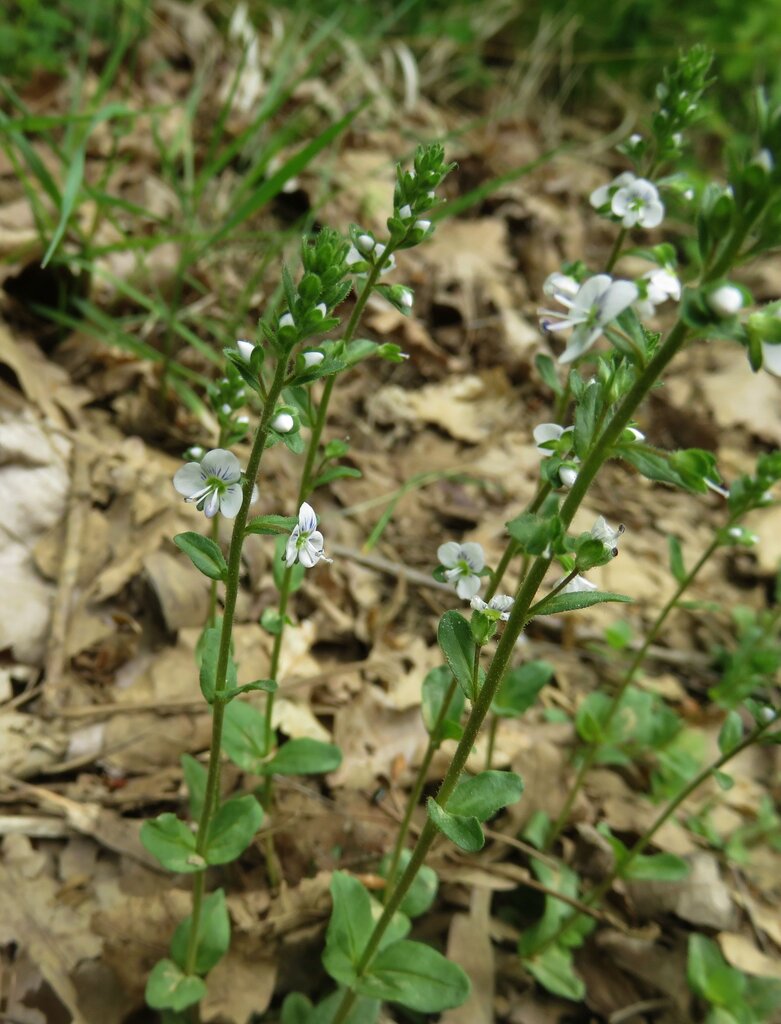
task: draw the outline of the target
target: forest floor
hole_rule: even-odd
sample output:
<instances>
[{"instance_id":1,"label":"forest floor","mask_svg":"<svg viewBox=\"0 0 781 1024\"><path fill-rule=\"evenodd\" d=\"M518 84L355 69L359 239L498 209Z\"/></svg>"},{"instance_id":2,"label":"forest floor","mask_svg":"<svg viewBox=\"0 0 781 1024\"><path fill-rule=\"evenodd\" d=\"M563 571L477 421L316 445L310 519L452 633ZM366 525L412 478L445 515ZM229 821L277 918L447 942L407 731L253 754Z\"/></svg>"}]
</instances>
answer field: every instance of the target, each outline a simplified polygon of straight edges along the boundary
<instances>
[{"instance_id":1,"label":"forest floor","mask_svg":"<svg viewBox=\"0 0 781 1024\"><path fill-rule=\"evenodd\" d=\"M552 417L553 396L534 370L534 356L551 348L536 325L544 278L568 259L604 264L612 238L587 204L590 191L623 168L597 129L528 119L490 107L480 117L421 95L406 105L378 86L373 106L248 225L259 236L284 232L305 212L343 231L351 221L382 232L392 193L395 162L411 153L410 140L449 137L448 157L459 162L444 189L449 203L569 142L534 171L491 188L458 216L441 219L431 242L400 256L392 278L415 288L415 313L407 320L379 299L368 306L360 336L397 343L410 357L404 364L362 363L335 391L326 438L350 438L350 461L362 477L334 482L316 495L331 564L309 572L291 610L297 624L285 636L275 723L285 736L332 740L343 749L342 766L326 778L281 779L262 830L273 835L284 882L269 889L260 839L236 865L214 874L227 891L235 940L210 979L202 1020L241 1024L278 1007L286 991L329 991L317 962L330 909L329 874L343 867L375 886L377 860L389 848L427 739L420 713L421 681L441 660L435 629L442 612L461 603L431 577L441 542L478 540L494 565L504 549L505 525L535 493L540 460L531 429ZM3 494L0 699L0 937L3 963L0 1019L29 1024L113 1024L154 1019L142 1006L145 979L188 907L190 879L164 874L138 840L142 821L164 810L186 810L180 755L206 756L211 720L199 692L193 652L208 608L208 584L178 552L170 538L201 525L170 483L188 444L213 445L213 421L160 388L160 365L103 343L95 330L55 327L33 307L50 303L58 282L38 268L43 250L29 201L10 159L0 155L0 490ZM781 978L781 847L763 838L737 864L688 827L688 818L709 806L713 828L726 840L779 797L779 747L749 751L734 762L732 789L705 786L656 837L655 848L692 859L686 882L620 884L575 963L588 988L583 1005L549 995L523 970L515 950L521 926L540 914L542 896L523 885L533 875L517 838L535 811L557 816L573 779L574 713L585 695L618 679L628 656L604 639L616 623L628 623L636 643L675 586L667 566L667 535L677 535L690 565L726 518L720 495L691 496L647 481L623 464L610 464L599 478L575 524L587 530L599 514L626 527L619 556L594 574L595 582L634 601L535 622L518 650L518 662L541 657L555 666L554 680L523 719L501 721L492 763L523 775L524 798L494 821L484 850L469 857L443 841L430 861L442 881L438 901L418 931L467 968L474 986L469 1005L441 1016L446 1024L694 1020L697 1010L685 980L687 935L697 929L716 938L727 960L742 971ZM717 677L713 649L734 643L733 608L770 608L781 554L781 507L756 515L757 547L720 551L687 596L699 605L677 610L654 648L638 685L660 696L684 718L691 750L712 757L723 716L706 695ZM713 450L726 482L750 468L757 453L781 446L780 383L767 374L753 375L737 345L698 343L686 351L637 418L651 444ZM593 770L555 854L588 881L604 871L600 821L627 840L640 835L660 810L649 795L652 758ZM159 348L164 331L115 282L173 301L176 240L139 258L118 246L105 254L86 284L86 297L109 318L136 318L138 335ZM173 136L208 44L173 21L151 38L121 101L170 110L162 127ZM264 675L272 643L258 619L276 600L268 537L248 539L235 636L241 683ZM248 232L201 260L176 301L218 321L260 257ZM151 120L139 117L121 139L122 159L105 188L163 217L175 201L149 140ZM256 512L295 515L298 464L282 446L268 452ZM279 117L312 105L323 127L355 95L326 78L294 88ZM49 115L67 110L73 96L62 81L40 78L21 93L31 112ZM249 337L280 279L276 260L253 288L241 334ZM781 295L781 263L769 259L744 277L759 301ZM105 123L88 138L85 177L99 182L112 145ZM200 373L210 372L203 354L176 341L175 359ZM254 781L226 764L223 791L251 789ZM447 762L447 742L430 767L432 788ZM249 115L236 110L226 136L237 137ZM487 751L480 740L472 764L482 769Z\"/></svg>"}]
</instances>

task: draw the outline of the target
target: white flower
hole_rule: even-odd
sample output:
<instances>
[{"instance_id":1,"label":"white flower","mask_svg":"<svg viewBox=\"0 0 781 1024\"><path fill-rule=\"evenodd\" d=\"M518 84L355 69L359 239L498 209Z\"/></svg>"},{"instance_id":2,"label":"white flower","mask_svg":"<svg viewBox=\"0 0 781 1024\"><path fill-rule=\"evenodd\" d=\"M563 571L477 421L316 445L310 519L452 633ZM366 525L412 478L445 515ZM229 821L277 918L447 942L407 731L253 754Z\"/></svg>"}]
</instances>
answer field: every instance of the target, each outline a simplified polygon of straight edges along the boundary
<instances>
[{"instance_id":1,"label":"white flower","mask_svg":"<svg viewBox=\"0 0 781 1024\"><path fill-rule=\"evenodd\" d=\"M768 174L772 173L774 166L774 159L772 154L767 148L763 148L757 153L752 161L752 163L764 169Z\"/></svg>"},{"instance_id":2,"label":"white flower","mask_svg":"<svg viewBox=\"0 0 781 1024\"><path fill-rule=\"evenodd\" d=\"M314 311L319 313L321 318L324 318L327 314L327 307L325 303L320 303L316 305Z\"/></svg>"},{"instance_id":3,"label":"white flower","mask_svg":"<svg viewBox=\"0 0 781 1024\"><path fill-rule=\"evenodd\" d=\"M322 533L317 530L317 519L313 509L308 503L304 502L299 508L298 523L293 529L287 542L285 553L285 563L290 568L297 560L306 568L311 568L321 560L331 563L332 559L326 558L324 551L324 543Z\"/></svg>"},{"instance_id":4,"label":"white flower","mask_svg":"<svg viewBox=\"0 0 781 1024\"><path fill-rule=\"evenodd\" d=\"M294 319L291 313L287 312L280 318L279 323L279 330L287 327L294 327L295 323Z\"/></svg>"},{"instance_id":5,"label":"white flower","mask_svg":"<svg viewBox=\"0 0 781 1024\"><path fill-rule=\"evenodd\" d=\"M508 622L515 599L507 595L496 595L487 603L477 596L471 597L470 604L473 609L478 611L487 613L490 618L497 618Z\"/></svg>"},{"instance_id":6,"label":"white flower","mask_svg":"<svg viewBox=\"0 0 781 1024\"><path fill-rule=\"evenodd\" d=\"M302 353L305 369L317 366L324 360L324 354L317 350L310 350Z\"/></svg>"},{"instance_id":7,"label":"white flower","mask_svg":"<svg viewBox=\"0 0 781 1024\"><path fill-rule=\"evenodd\" d=\"M599 187L592 192L589 199L591 206L598 209L608 204L613 196L619 188L628 186L636 181L636 176L632 173L627 171L617 176L611 183Z\"/></svg>"},{"instance_id":8,"label":"white flower","mask_svg":"<svg viewBox=\"0 0 781 1024\"><path fill-rule=\"evenodd\" d=\"M735 316L743 306L743 295L740 289L733 285L726 284L720 286L708 294L708 303L712 311L721 317L725 318Z\"/></svg>"},{"instance_id":9,"label":"white flower","mask_svg":"<svg viewBox=\"0 0 781 1024\"><path fill-rule=\"evenodd\" d=\"M254 343L244 339L239 339L236 344L239 352L244 361L249 362L253 351L256 347Z\"/></svg>"},{"instance_id":10,"label":"white flower","mask_svg":"<svg viewBox=\"0 0 781 1024\"><path fill-rule=\"evenodd\" d=\"M610 526L603 516L599 516L595 522L590 532L593 537L602 542L606 549L615 556L617 553L617 546L618 538L625 532L625 528L621 523L615 530Z\"/></svg>"},{"instance_id":11,"label":"white flower","mask_svg":"<svg viewBox=\"0 0 781 1024\"><path fill-rule=\"evenodd\" d=\"M271 422L271 427L279 433L284 434L289 433L293 428L295 424L293 416L285 412L283 412L276 415Z\"/></svg>"},{"instance_id":12,"label":"white flower","mask_svg":"<svg viewBox=\"0 0 781 1024\"><path fill-rule=\"evenodd\" d=\"M220 411L226 416L230 415L233 410L231 404L225 403L220 407Z\"/></svg>"},{"instance_id":13,"label":"white flower","mask_svg":"<svg viewBox=\"0 0 781 1024\"><path fill-rule=\"evenodd\" d=\"M599 274L588 279L578 290L575 296L570 298L561 293L556 294L556 300L568 308L567 314L545 310L541 312L560 318L558 323L546 319L542 321L543 328L550 332L574 328L564 353L558 358L561 363L570 363L588 350L601 335L605 327L637 299L639 291L634 283L623 280L614 281L608 274Z\"/></svg>"},{"instance_id":14,"label":"white flower","mask_svg":"<svg viewBox=\"0 0 781 1024\"><path fill-rule=\"evenodd\" d=\"M660 224L664 216L664 207L659 198L658 192L654 185L644 179L637 179L632 182L620 187L611 198L611 212L620 218L623 226L629 228L639 225L646 228L653 228Z\"/></svg>"},{"instance_id":15,"label":"white flower","mask_svg":"<svg viewBox=\"0 0 781 1024\"><path fill-rule=\"evenodd\" d=\"M373 237L368 234L360 234L356 240L356 244L360 252L370 255L374 251L376 243Z\"/></svg>"},{"instance_id":16,"label":"white flower","mask_svg":"<svg viewBox=\"0 0 781 1024\"><path fill-rule=\"evenodd\" d=\"M670 299L677 301L681 298L681 287L680 282L676 275L663 268L657 268L642 275L641 280L646 282L646 297L638 299L635 305L641 316L653 316L656 306L662 304Z\"/></svg>"},{"instance_id":17,"label":"white flower","mask_svg":"<svg viewBox=\"0 0 781 1024\"><path fill-rule=\"evenodd\" d=\"M590 592L598 590L597 585L589 581L581 575L577 575L562 589L561 593L573 593Z\"/></svg>"},{"instance_id":18,"label":"white flower","mask_svg":"<svg viewBox=\"0 0 781 1024\"><path fill-rule=\"evenodd\" d=\"M554 423L542 423L533 428L533 437L537 447L537 451L544 457L548 457L554 454L553 450L542 446L547 442L556 441L563 435L573 430L572 426L564 428Z\"/></svg>"},{"instance_id":19,"label":"white flower","mask_svg":"<svg viewBox=\"0 0 781 1024\"><path fill-rule=\"evenodd\" d=\"M375 265L379 266L382 273L388 272L394 268L396 263L393 253L388 257L383 259L383 255L387 247L385 244L377 242L374 247L373 253ZM416 225L423 222L416 222Z\"/></svg>"},{"instance_id":20,"label":"white flower","mask_svg":"<svg viewBox=\"0 0 781 1024\"><path fill-rule=\"evenodd\" d=\"M645 440L645 435L639 429L632 427L628 427L623 430L621 441L630 443L641 442Z\"/></svg>"},{"instance_id":21,"label":"white flower","mask_svg":"<svg viewBox=\"0 0 781 1024\"><path fill-rule=\"evenodd\" d=\"M463 599L470 599L476 595L480 587L480 579L479 572L483 569L485 562L483 550L480 544L472 542L461 544L454 542L448 542L438 547L437 554L440 564L446 568L445 577L449 583L455 586L457 595Z\"/></svg>"},{"instance_id":22,"label":"white flower","mask_svg":"<svg viewBox=\"0 0 781 1024\"><path fill-rule=\"evenodd\" d=\"M412 308L414 296L412 290L403 286L399 292L399 301L402 306L409 309Z\"/></svg>"},{"instance_id":23,"label":"white flower","mask_svg":"<svg viewBox=\"0 0 781 1024\"><path fill-rule=\"evenodd\" d=\"M174 486L178 493L184 495L186 501L195 503L199 511L203 511L208 518L212 518L219 512L227 518L235 517L241 506L243 494L240 484L241 471L239 461L233 453L224 449L216 449L208 452L200 462L190 462L178 470L173 479Z\"/></svg>"},{"instance_id":24,"label":"white flower","mask_svg":"<svg viewBox=\"0 0 781 1024\"><path fill-rule=\"evenodd\" d=\"M406 204L399 208L398 213L399 217L403 220L411 219L413 215L410 204Z\"/></svg>"},{"instance_id":25,"label":"white flower","mask_svg":"<svg viewBox=\"0 0 781 1024\"><path fill-rule=\"evenodd\" d=\"M189 447L184 457L190 460L196 460L200 462L204 455L205 451L203 447L198 445Z\"/></svg>"},{"instance_id":26,"label":"white flower","mask_svg":"<svg viewBox=\"0 0 781 1024\"><path fill-rule=\"evenodd\" d=\"M420 220L416 220L414 224L414 228L425 232L429 230L431 226L431 220L422 219Z\"/></svg>"},{"instance_id":27,"label":"white flower","mask_svg":"<svg viewBox=\"0 0 781 1024\"><path fill-rule=\"evenodd\" d=\"M346 265L350 267L358 263L362 263L366 261L366 258L355 246L351 245L346 256L345 261ZM372 244L373 246L373 239Z\"/></svg>"}]
</instances>

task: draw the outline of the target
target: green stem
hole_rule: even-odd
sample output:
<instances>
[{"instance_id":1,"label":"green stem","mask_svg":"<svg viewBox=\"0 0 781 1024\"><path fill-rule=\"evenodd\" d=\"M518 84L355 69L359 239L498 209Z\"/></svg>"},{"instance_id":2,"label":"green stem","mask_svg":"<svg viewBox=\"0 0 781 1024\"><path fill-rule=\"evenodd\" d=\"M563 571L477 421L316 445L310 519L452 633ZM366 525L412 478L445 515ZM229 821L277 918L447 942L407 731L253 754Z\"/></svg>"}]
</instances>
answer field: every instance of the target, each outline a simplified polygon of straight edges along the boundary
<instances>
[{"instance_id":1,"label":"green stem","mask_svg":"<svg viewBox=\"0 0 781 1024\"><path fill-rule=\"evenodd\" d=\"M627 229L622 227L617 236L607 262L606 267L606 273L610 274L620 255L622 247L627 235Z\"/></svg>"},{"instance_id":2,"label":"green stem","mask_svg":"<svg viewBox=\"0 0 781 1024\"><path fill-rule=\"evenodd\" d=\"M587 906L592 907L599 903L611 888L616 879L624 875L628 866L644 851L659 830L685 801L708 779L734 757L755 743L777 718L773 718L757 726L736 746L720 756L717 760L706 767L687 784L665 808L603 881L585 897L584 901ZM557 942L578 916L577 912L565 919L559 928L536 949L532 955L537 956L550 946Z\"/></svg>"},{"instance_id":3,"label":"green stem","mask_svg":"<svg viewBox=\"0 0 781 1024\"><path fill-rule=\"evenodd\" d=\"M210 629L216 627L216 618L218 587L218 580L212 580L210 588L209 605L209 609L207 622ZM215 543L219 543L220 515L218 512L212 519L211 530L211 538Z\"/></svg>"},{"instance_id":4,"label":"green stem","mask_svg":"<svg viewBox=\"0 0 781 1024\"><path fill-rule=\"evenodd\" d=\"M290 584L292 576L292 566L285 567L281 584L278 611L279 615L278 624L278 631L275 635L269 669L269 678L276 680L278 675L284 629L284 625L290 591ZM264 748L266 755L271 752L273 744L273 735L272 722L275 693L268 693L266 703L264 729ZM267 775L264 780L263 787L263 801L265 809L269 810L271 804L272 786L272 775Z\"/></svg>"},{"instance_id":5,"label":"green stem","mask_svg":"<svg viewBox=\"0 0 781 1024\"><path fill-rule=\"evenodd\" d=\"M286 359L279 359L275 373L256 433L247 467L241 506L234 521L228 555L223 616L215 678L215 692L225 690L233 622L239 587L243 540L254 484L257 477L276 402L283 387L286 371ZM206 847L211 819L217 803L223 721L226 704L216 700L213 706L213 721L209 761L202 813L199 820L196 841L196 853L203 856ZM190 934L186 960L187 974L193 973L196 956L203 890L203 873L199 873L195 878Z\"/></svg>"},{"instance_id":6,"label":"green stem","mask_svg":"<svg viewBox=\"0 0 781 1024\"><path fill-rule=\"evenodd\" d=\"M486 755L486 770L491 770L500 716L493 714L489 726L488 741Z\"/></svg>"},{"instance_id":7,"label":"green stem","mask_svg":"<svg viewBox=\"0 0 781 1024\"><path fill-rule=\"evenodd\" d=\"M613 696L602 724L602 731L605 736L620 706L622 698L635 678L647 655L649 649L659 634L669 615L681 597L719 546L719 539L715 537L686 576L680 581L674 592L657 616L648 632L642 645L635 654L623 677L619 686ZM560 834L567 822L572 808L585 780L599 753L600 747L599 743L592 743L588 747L579 768L574 784L560 813L552 826L544 849L549 850Z\"/></svg>"},{"instance_id":8,"label":"green stem","mask_svg":"<svg viewBox=\"0 0 781 1024\"><path fill-rule=\"evenodd\" d=\"M495 595L497 589L518 549L516 542L510 539L493 575L489 580L485 596L486 603ZM527 512L536 513L552 489L552 485L548 482L541 482L535 495L525 510ZM526 557L522 564L520 576L523 580L528 564Z\"/></svg>"},{"instance_id":9,"label":"green stem","mask_svg":"<svg viewBox=\"0 0 781 1024\"><path fill-rule=\"evenodd\" d=\"M385 900L389 898L394 886L399 864L415 809L418 805L425 783L428 771L436 751L441 745L441 730L447 715L448 709L456 690L457 682L453 676L435 721L432 726L426 751L417 772L415 780L406 805L404 815L401 822L388 871L385 892Z\"/></svg>"},{"instance_id":10,"label":"green stem","mask_svg":"<svg viewBox=\"0 0 781 1024\"><path fill-rule=\"evenodd\" d=\"M527 620L529 610L550 564L551 557L537 556L519 587L511 614L466 723L463 734L436 797L437 804L445 808L470 755L477 737L510 663L515 644ZM560 510L560 517L565 529L569 526L592 481L644 397L685 342L688 333L685 325L679 321L625 396L600 437L582 464L576 480ZM408 864L375 926L356 969L358 978L365 973L393 916L421 867L439 831L429 818L423 827ZM355 991L348 987L331 1023L342 1024L355 1001Z\"/></svg>"}]
</instances>

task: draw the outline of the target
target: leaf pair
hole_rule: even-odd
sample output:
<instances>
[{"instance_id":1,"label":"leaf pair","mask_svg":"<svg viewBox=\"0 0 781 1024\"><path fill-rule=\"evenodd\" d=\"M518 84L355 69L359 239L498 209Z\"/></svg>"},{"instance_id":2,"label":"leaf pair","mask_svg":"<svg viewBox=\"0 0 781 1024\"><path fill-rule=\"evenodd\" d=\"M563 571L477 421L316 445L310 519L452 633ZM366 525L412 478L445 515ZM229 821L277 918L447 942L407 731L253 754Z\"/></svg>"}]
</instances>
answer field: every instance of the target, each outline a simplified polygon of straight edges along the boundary
<instances>
[{"instance_id":1,"label":"leaf pair","mask_svg":"<svg viewBox=\"0 0 781 1024\"><path fill-rule=\"evenodd\" d=\"M429 817L436 827L460 848L475 853L483 847L485 839L480 823L493 816L500 809L518 800L523 792L523 782L516 773L491 770L463 780L457 785L444 808L432 798L428 799L427 808Z\"/></svg>"},{"instance_id":2,"label":"leaf pair","mask_svg":"<svg viewBox=\"0 0 781 1024\"><path fill-rule=\"evenodd\" d=\"M140 836L143 845L168 870L178 873L191 873L204 870L207 866L227 863L236 859L249 846L263 819L262 807L252 795L246 795L228 800L217 811L212 819L207 840L201 853L197 848L197 837L188 825L174 814L167 812L142 825Z\"/></svg>"}]
</instances>

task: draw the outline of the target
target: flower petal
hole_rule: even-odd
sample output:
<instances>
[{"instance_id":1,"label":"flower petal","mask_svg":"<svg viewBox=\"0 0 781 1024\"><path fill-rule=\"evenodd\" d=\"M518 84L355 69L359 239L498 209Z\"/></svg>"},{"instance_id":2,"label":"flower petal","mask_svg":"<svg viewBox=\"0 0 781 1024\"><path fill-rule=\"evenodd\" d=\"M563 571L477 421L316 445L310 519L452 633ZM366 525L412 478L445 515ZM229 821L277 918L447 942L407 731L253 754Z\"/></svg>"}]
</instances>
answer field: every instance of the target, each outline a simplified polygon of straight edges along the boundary
<instances>
[{"instance_id":1,"label":"flower petal","mask_svg":"<svg viewBox=\"0 0 781 1024\"><path fill-rule=\"evenodd\" d=\"M241 468L238 458L231 452L225 449L215 449L210 451L204 456L201 465L205 474L218 477L226 483L236 483L241 477Z\"/></svg>"},{"instance_id":2,"label":"flower petal","mask_svg":"<svg viewBox=\"0 0 781 1024\"><path fill-rule=\"evenodd\" d=\"M243 492L242 488L237 482L226 487L219 499L219 505L221 513L227 518L233 518L237 515L242 503L243 497Z\"/></svg>"},{"instance_id":3,"label":"flower petal","mask_svg":"<svg viewBox=\"0 0 781 1024\"><path fill-rule=\"evenodd\" d=\"M553 423L540 423L533 430L533 437L539 451L545 456L549 456L553 454L552 450L538 447L547 442L559 440L565 430L560 425Z\"/></svg>"},{"instance_id":4,"label":"flower petal","mask_svg":"<svg viewBox=\"0 0 781 1024\"><path fill-rule=\"evenodd\" d=\"M602 301L600 309L600 323L605 324L613 320L637 299L639 294L638 288L632 281L618 280L613 282L607 291Z\"/></svg>"},{"instance_id":5,"label":"flower petal","mask_svg":"<svg viewBox=\"0 0 781 1024\"><path fill-rule=\"evenodd\" d=\"M448 568L452 568L458 560L460 555L460 546L457 542L451 541L439 546L437 550L437 557L440 563Z\"/></svg>"},{"instance_id":6,"label":"flower petal","mask_svg":"<svg viewBox=\"0 0 781 1024\"><path fill-rule=\"evenodd\" d=\"M202 471L200 462L190 462L178 469L173 478L173 484L177 492L186 497L190 496L203 488L205 481L205 475Z\"/></svg>"},{"instance_id":7,"label":"flower petal","mask_svg":"<svg viewBox=\"0 0 781 1024\"><path fill-rule=\"evenodd\" d=\"M467 542L461 546L461 557L465 559L470 568L478 572L485 566L485 556L481 544L474 542Z\"/></svg>"},{"instance_id":8,"label":"flower petal","mask_svg":"<svg viewBox=\"0 0 781 1024\"><path fill-rule=\"evenodd\" d=\"M293 529L286 543L285 556L285 563L287 567L291 567L296 562L298 554L297 541L301 530L297 524Z\"/></svg>"},{"instance_id":9,"label":"flower petal","mask_svg":"<svg viewBox=\"0 0 781 1024\"><path fill-rule=\"evenodd\" d=\"M220 509L220 497L216 490L217 489L212 489L205 501L203 507L203 511L207 518L212 519Z\"/></svg>"},{"instance_id":10,"label":"flower petal","mask_svg":"<svg viewBox=\"0 0 781 1024\"><path fill-rule=\"evenodd\" d=\"M470 599L478 593L481 585L480 577L472 575L460 577L456 585L456 592L459 598L466 600Z\"/></svg>"},{"instance_id":11,"label":"flower petal","mask_svg":"<svg viewBox=\"0 0 781 1024\"><path fill-rule=\"evenodd\" d=\"M587 328L581 324L573 333L570 338L566 349L559 357L558 361L562 364L572 362L580 356L592 346L602 333L602 327L598 326L592 329Z\"/></svg>"},{"instance_id":12,"label":"flower petal","mask_svg":"<svg viewBox=\"0 0 781 1024\"><path fill-rule=\"evenodd\" d=\"M307 540L298 552L298 557L301 564L306 568L311 568L315 566L321 557L321 551L317 549Z\"/></svg>"},{"instance_id":13,"label":"flower petal","mask_svg":"<svg viewBox=\"0 0 781 1024\"><path fill-rule=\"evenodd\" d=\"M307 502L303 502L300 507L299 511L298 520L300 528L303 533L309 533L317 529L317 518L313 509Z\"/></svg>"},{"instance_id":14,"label":"flower petal","mask_svg":"<svg viewBox=\"0 0 781 1024\"><path fill-rule=\"evenodd\" d=\"M772 374L777 376L781 376L781 344L773 344L762 342L762 367Z\"/></svg>"}]
</instances>

